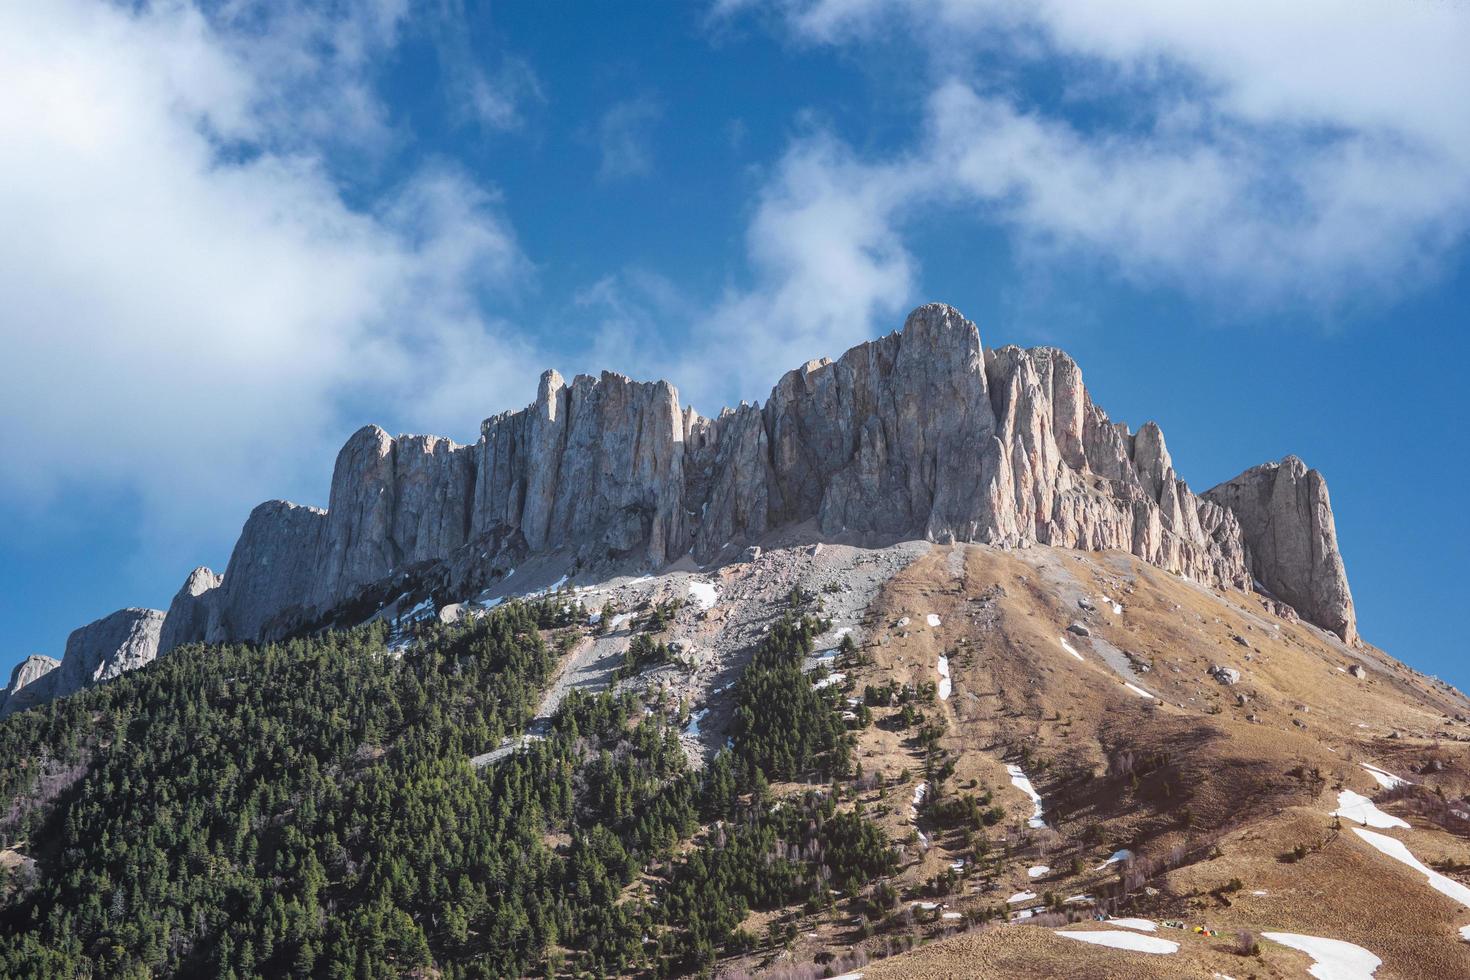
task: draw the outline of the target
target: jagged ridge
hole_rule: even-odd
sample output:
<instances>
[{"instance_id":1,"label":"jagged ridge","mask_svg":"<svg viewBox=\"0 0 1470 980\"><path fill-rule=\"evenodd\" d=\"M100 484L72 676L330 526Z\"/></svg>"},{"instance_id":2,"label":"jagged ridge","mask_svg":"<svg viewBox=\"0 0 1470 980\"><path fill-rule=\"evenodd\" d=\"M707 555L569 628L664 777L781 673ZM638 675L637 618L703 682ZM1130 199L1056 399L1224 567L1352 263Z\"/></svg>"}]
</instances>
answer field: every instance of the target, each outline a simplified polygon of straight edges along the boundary
<instances>
[{"instance_id":1,"label":"jagged ridge","mask_svg":"<svg viewBox=\"0 0 1470 980\"><path fill-rule=\"evenodd\" d=\"M582 563L629 562L657 568L689 555L702 565L736 553L773 529L805 524L818 536L865 542L910 537L1016 546L1032 543L1093 550L1118 549L1213 586L1250 587L1253 577L1307 618L1351 641L1357 632L1321 475L1287 466L1290 487L1305 486L1302 506L1259 507L1259 494L1228 490L1264 468L1253 470L1200 498L1177 477L1159 426L1149 422L1135 435L1092 403L1075 361L1055 348L984 350L977 328L949 306L930 303L911 312L902 331L859 345L836 361L815 360L781 377L764 406L744 404L710 419L680 405L677 390L666 382L636 382L615 373L564 379L547 371L532 406L486 419L476 444L463 446L435 436L391 436L374 425L354 433L337 457L327 510L271 500L251 512L223 576L196 568L169 608L159 652L190 641L270 640L323 622L335 610L411 570L430 573L439 589L461 594L487 583L529 555L563 551Z\"/></svg>"}]
</instances>

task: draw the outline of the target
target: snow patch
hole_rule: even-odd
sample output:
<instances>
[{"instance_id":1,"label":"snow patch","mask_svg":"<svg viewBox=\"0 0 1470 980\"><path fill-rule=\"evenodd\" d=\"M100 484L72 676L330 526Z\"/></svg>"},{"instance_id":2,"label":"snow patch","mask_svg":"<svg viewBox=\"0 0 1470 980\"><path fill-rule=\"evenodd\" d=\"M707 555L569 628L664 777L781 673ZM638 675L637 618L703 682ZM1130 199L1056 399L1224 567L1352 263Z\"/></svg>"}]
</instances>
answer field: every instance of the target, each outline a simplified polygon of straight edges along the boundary
<instances>
[{"instance_id":1,"label":"snow patch","mask_svg":"<svg viewBox=\"0 0 1470 980\"><path fill-rule=\"evenodd\" d=\"M1028 877L1033 879L1038 878L1050 872L1051 868L1045 865L1038 865L1027 868Z\"/></svg>"},{"instance_id":2,"label":"snow patch","mask_svg":"<svg viewBox=\"0 0 1470 980\"><path fill-rule=\"evenodd\" d=\"M1020 902L1033 900L1038 897L1036 893L1026 890L1014 894L1008 899L1008 903L1014 904Z\"/></svg>"},{"instance_id":3,"label":"snow patch","mask_svg":"<svg viewBox=\"0 0 1470 980\"><path fill-rule=\"evenodd\" d=\"M834 672L819 680L813 683L813 688L819 690L840 682L846 679L845 673L839 672Z\"/></svg>"},{"instance_id":4,"label":"snow patch","mask_svg":"<svg viewBox=\"0 0 1470 980\"><path fill-rule=\"evenodd\" d=\"M1158 931L1156 923L1146 918L1123 917L1105 920L1108 926L1116 926L1143 931L1152 932Z\"/></svg>"},{"instance_id":5,"label":"snow patch","mask_svg":"<svg viewBox=\"0 0 1470 980\"><path fill-rule=\"evenodd\" d=\"M609 630L614 631L620 628L625 624L633 619L633 613L620 613L613 616L609 623Z\"/></svg>"},{"instance_id":6,"label":"snow patch","mask_svg":"<svg viewBox=\"0 0 1470 980\"><path fill-rule=\"evenodd\" d=\"M1131 692L1140 697L1152 700L1157 700L1156 696L1145 690L1129 682L1124 682L1124 686Z\"/></svg>"},{"instance_id":7,"label":"snow patch","mask_svg":"<svg viewBox=\"0 0 1470 980\"><path fill-rule=\"evenodd\" d=\"M710 713L708 707L691 713L686 728L687 733L695 737L699 737L701 733L700 725L703 719Z\"/></svg>"},{"instance_id":8,"label":"snow patch","mask_svg":"<svg viewBox=\"0 0 1470 980\"><path fill-rule=\"evenodd\" d=\"M949 671L949 665L947 656L940 656L937 661L937 671L940 677L937 694L940 700L947 700L952 692L952 683Z\"/></svg>"},{"instance_id":9,"label":"snow patch","mask_svg":"<svg viewBox=\"0 0 1470 980\"><path fill-rule=\"evenodd\" d=\"M1100 865L1094 870L1102 870L1113 864L1118 863L1132 859L1134 855L1131 850L1124 848L1116 851L1111 855Z\"/></svg>"},{"instance_id":10,"label":"snow patch","mask_svg":"<svg viewBox=\"0 0 1470 980\"><path fill-rule=\"evenodd\" d=\"M1395 828L1409 829L1410 825L1405 821L1395 816L1389 815L1378 809L1372 800L1350 790L1343 790L1338 795L1339 808L1330 815L1338 816L1366 826L1384 829Z\"/></svg>"},{"instance_id":11,"label":"snow patch","mask_svg":"<svg viewBox=\"0 0 1470 980\"><path fill-rule=\"evenodd\" d=\"M1261 935L1267 939L1306 953L1315 961L1308 973L1319 980L1371 980L1377 968L1382 963L1381 959L1362 947L1344 941L1306 935L1274 932L1266 932Z\"/></svg>"},{"instance_id":12,"label":"snow patch","mask_svg":"<svg viewBox=\"0 0 1470 980\"><path fill-rule=\"evenodd\" d=\"M1155 937L1139 935L1135 933L1103 930L1087 930L1085 931L1056 931L1057 935L1074 940L1121 949L1160 955L1172 954L1178 951L1179 943Z\"/></svg>"},{"instance_id":13,"label":"snow patch","mask_svg":"<svg viewBox=\"0 0 1470 980\"><path fill-rule=\"evenodd\" d=\"M1012 783L1032 800L1034 807L1033 815L1028 820L1028 826L1035 828L1044 827L1042 800L1029 779L1019 766L1008 764L1006 768Z\"/></svg>"},{"instance_id":14,"label":"snow patch","mask_svg":"<svg viewBox=\"0 0 1470 980\"><path fill-rule=\"evenodd\" d=\"M718 602L718 592L715 585L707 582L691 581L688 585L688 595L704 612L712 608Z\"/></svg>"},{"instance_id":15,"label":"snow patch","mask_svg":"<svg viewBox=\"0 0 1470 980\"><path fill-rule=\"evenodd\" d=\"M1392 837L1353 827L1354 832L1377 850L1401 862L1426 876L1428 885L1462 905L1470 906L1470 888L1426 866L1413 855L1402 841Z\"/></svg>"},{"instance_id":16,"label":"snow patch","mask_svg":"<svg viewBox=\"0 0 1470 980\"><path fill-rule=\"evenodd\" d=\"M1065 637L1060 637L1059 641L1064 650L1079 661L1085 662L1085 658L1071 645Z\"/></svg>"},{"instance_id":17,"label":"snow patch","mask_svg":"<svg viewBox=\"0 0 1470 980\"><path fill-rule=\"evenodd\" d=\"M921 782L915 788L912 799L912 804L915 810L915 816L918 807L923 801L926 795L927 789L927 782Z\"/></svg>"},{"instance_id":18,"label":"snow patch","mask_svg":"<svg viewBox=\"0 0 1470 980\"><path fill-rule=\"evenodd\" d=\"M1408 781L1373 765L1365 763L1360 764L1384 789L1392 789L1408 783Z\"/></svg>"},{"instance_id":19,"label":"snow patch","mask_svg":"<svg viewBox=\"0 0 1470 980\"><path fill-rule=\"evenodd\" d=\"M927 625L932 628L938 628L941 624L941 619L937 614L929 613L926 617Z\"/></svg>"}]
</instances>

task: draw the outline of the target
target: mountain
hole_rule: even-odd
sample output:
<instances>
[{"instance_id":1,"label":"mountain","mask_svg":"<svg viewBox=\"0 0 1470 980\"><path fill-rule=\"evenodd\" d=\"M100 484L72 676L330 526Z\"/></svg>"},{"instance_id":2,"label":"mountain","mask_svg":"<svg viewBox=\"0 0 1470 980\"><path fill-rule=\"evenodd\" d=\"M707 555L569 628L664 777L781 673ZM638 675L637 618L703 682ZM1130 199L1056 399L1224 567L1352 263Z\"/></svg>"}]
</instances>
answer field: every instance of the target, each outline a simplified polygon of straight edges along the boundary
<instances>
[{"instance_id":1,"label":"mountain","mask_svg":"<svg viewBox=\"0 0 1470 980\"><path fill-rule=\"evenodd\" d=\"M1175 473L1161 430L1148 422L1135 435L1092 403L1074 360L1055 348L983 348L977 328L950 307L934 303L913 311L900 331L787 373L762 406L743 405L709 420L680 405L677 390L665 382L642 383L609 373L566 382L554 370L543 375L535 404L485 420L478 443L464 447L436 436L392 436L372 425L354 433L337 457L326 511L281 501L263 503L250 514L223 576L195 568L170 605L156 652L190 642L268 641L326 625L350 625L409 591L433 596L440 605L475 594L530 558L561 554L585 569L662 568L687 558L701 565L728 559L775 531L804 525L813 539L868 543L908 539L1119 550L1209 585L1248 587L1253 578L1305 618L1352 642L1357 627L1324 480L1297 460L1255 468L1199 498ZM53 691L68 694L90 680L83 670ZM152 658L130 647L127 665Z\"/></svg>"},{"instance_id":2,"label":"mountain","mask_svg":"<svg viewBox=\"0 0 1470 980\"><path fill-rule=\"evenodd\" d=\"M14 673L0 740L0 976L181 976L1262 977L1470 977L1470 702L1360 638L1324 478L1292 456L1195 495L1177 476L1157 425L1130 431L1091 403L1076 365L1056 349L983 348L975 327L946 306L924 306L896 333L786 374L766 401L702 419L667 384L546 375L534 405L487 420L476 445L362 429L339 454L327 511L272 501L252 512L223 576L195 568L166 613L129 609L74 633L61 663L32 657Z\"/></svg>"}]
</instances>

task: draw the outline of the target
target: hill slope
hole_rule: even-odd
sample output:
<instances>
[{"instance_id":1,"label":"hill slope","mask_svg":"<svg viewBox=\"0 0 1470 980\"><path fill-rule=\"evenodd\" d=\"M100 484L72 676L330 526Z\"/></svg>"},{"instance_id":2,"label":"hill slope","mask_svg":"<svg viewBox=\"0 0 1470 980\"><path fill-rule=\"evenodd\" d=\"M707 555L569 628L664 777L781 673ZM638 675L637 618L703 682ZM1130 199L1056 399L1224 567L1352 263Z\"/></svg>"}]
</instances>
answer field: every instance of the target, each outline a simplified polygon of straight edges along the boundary
<instances>
[{"instance_id":1,"label":"hill slope","mask_svg":"<svg viewBox=\"0 0 1470 980\"><path fill-rule=\"evenodd\" d=\"M1470 787L1463 698L1374 651L1277 612L1271 599L1203 587L1124 554L913 543L877 550L838 545L776 547L722 567L634 578L574 577L538 600L476 603L421 617L257 648L186 646L105 686L0 721L6 847L0 973L19 976L93 975L662 975L861 972L869 976L1302 976L1306 955L1263 936L1291 932L1354 943L1381 961L1376 977L1455 976L1470 970L1456 879L1470 863L1461 799ZM1148 919L1177 952L1158 954L1068 941L1055 930L1129 931L1088 920L1100 911ZM1442 891L1356 828L1401 842L1418 860L1447 869ZM1219 931L1218 938L1160 928L1166 918ZM1240 929L1253 934L1260 957L1233 952ZM1330 816L1344 801L1373 827ZM1388 791L1386 772L1414 781Z\"/></svg>"}]
</instances>

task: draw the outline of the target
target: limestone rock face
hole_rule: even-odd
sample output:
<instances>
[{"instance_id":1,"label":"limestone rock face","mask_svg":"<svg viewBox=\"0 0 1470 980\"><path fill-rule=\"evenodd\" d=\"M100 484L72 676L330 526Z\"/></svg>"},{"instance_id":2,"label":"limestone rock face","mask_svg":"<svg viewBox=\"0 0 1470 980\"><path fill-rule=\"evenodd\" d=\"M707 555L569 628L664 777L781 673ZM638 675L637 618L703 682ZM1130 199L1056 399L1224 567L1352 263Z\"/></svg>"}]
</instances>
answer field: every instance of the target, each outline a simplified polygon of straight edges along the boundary
<instances>
[{"instance_id":1,"label":"limestone rock face","mask_svg":"<svg viewBox=\"0 0 1470 980\"><path fill-rule=\"evenodd\" d=\"M118 611L72 632L68 638L63 659L57 674L58 697L104 681L151 662L157 655L160 633L166 614L161 610L130 608Z\"/></svg>"},{"instance_id":2,"label":"limestone rock face","mask_svg":"<svg viewBox=\"0 0 1470 980\"><path fill-rule=\"evenodd\" d=\"M1278 462L1263 464L1209 490L1204 496L1237 515L1252 572L1266 590L1296 609L1303 618L1339 635L1347 643L1357 643L1355 611L1343 561L1338 547L1334 518L1325 479L1293 455Z\"/></svg>"},{"instance_id":3,"label":"limestone rock face","mask_svg":"<svg viewBox=\"0 0 1470 980\"><path fill-rule=\"evenodd\" d=\"M932 303L911 313L902 330L785 374L763 406L745 404L708 419L681 405L675 388L607 373L566 381L553 370L543 375L533 404L489 418L471 447L432 436L392 436L372 425L353 434L337 458L327 511L271 501L252 512L221 581L196 571L172 606L164 649L193 640L269 640L324 623L334 612L377 602L416 576L429 576L438 591L463 594L529 555L557 553L580 563L612 561L658 567L691 555L700 563L737 556L774 530L796 526L858 542L904 537L1121 550L1209 585L1250 587L1252 573L1296 605L1302 592L1278 583L1307 582L1309 618L1331 615L1335 554L1310 514L1298 521L1325 543L1316 553L1292 539L1258 545L1260 518L1245 494L1196 497L1177 475L1161 431L1151 422L1134 434L1091 402L1076 362L1058 349L983 348L977 328L950 307ZM1304 476L1302 508L1315 509L1315 485Z\"/></svg>"},{"instance_id":4,"label":"limestone rock face","mask_svg":"<svg viewBox=\"0 0 1470 980\"><path fill-rule=\"evenodd\" d=\"M530 551L568 549L586 558L636 557L658 565L687 547L684 502L684 418L679 409L677 392L665 382L640 383L606 371L598 378L578 376L569 387L555 371L542 376L537 402L525 410L496 416L482 425L470 534L477 538L502 528L519 533Z\"/></svg>"},{"instance_id":5,"label":"limestone rock face","mask_svg":"<svg viewBox=\"0 0 1470 980\"><path fill-rule=\"evenodd\" d=\"M52 696L65 696L151 662L156 656L165 613L158 610L130 608L121 610L73 631L68 638L64 655L52 681Z\"/></svg>"},{"instance_id":6,"label":"limestone rock face","mask_svg":"<svg viewBox=\"0 0 1470 980\"><path fill-rule=\"evenodd\" d=\"M995 427L978 331L953 309L933 303L911 313L902 331L852 349L836 362L814 361L782 378L767 401L764 418L770 441L772 483L769 522L772 526L815 518L823 533L865 532L889 535L916 533L938 540L974 540L990 523L985 499L975 491L987 484L988 449Z\"/></svg>"},{"instance_id":7,"label":"limestone rock face","mask_svg":"<svg viewBox=\"0 0 1470 980\"><path fill-rule=\"evenodd\" d=\"M326 557L327 511L280 501L270 501L257 506L250 515L233 550L220 587L203 594L208 596L208 626L204 640L211 643L277 638L312 619L316 610L311 597L316 596Z\"/></svg>"},{"instance_id":8,"label":"limestone rock face","mask_svg":"<svg viewBox=\"0 0 1470 980\"><path fill-rule=\"evenodd\" d=\"M34 654L27 657L13 669L7 686L0 694L0 717L40 704L51 697L51 683L45 679L61 664L55 658Z\"/></svg>"},{"instance_id":9,"label":"limestone rock face","mask_svg":"<svg viewBox=\"0 0 1470 980\"><path fill-rule=\"evenodd\" d=\"M405 436L394 439L378 426L367 426L355 433L339 453L334 470L320 566L310 596L313 609L325 610L364 586L390 575L396 569L423 561L442 559L466 542L473 494L473 449L454 445L453 441L433 436Z\"/></svg>"},{"instance_id":10,"label":"limestone rock face","mask_svg":"<svg viewBox=\"0 0 1470 980\"><path fill-rule=\"evenodd\" d=\"M1075 361L1057 349L1005 347L990 353L987 365L996 417L996 478L989 492L994 501L994 532L989 539L1008 544L1028 540L1051 545L1090 550L1119 549L1166 569L1215 585L1250 586L1238 529L1230 515L1198 499L1176 475L1160 428L1150 421L1134 436L1092 404Z\"/></svg>"},{"instance_id":11,"label":"limestone rock face","mask_svg":"<svg viewBox=\"0 0 1470 980\"><path fill-rule=\"evenodd\" d=\"M29 657L13 671L10 685L0 706L0 717L58 697L64 697L147 664L156 658L165 612L158 610L130 608L118 611L75 630L69 635L62 661L40 656Z\"/></svg>"},{"instance_id":12,"label":"limestone rock face","mask_svg":"<svg viewBox=\"0 0 1470 980\"><path fill-rule=\"evenodd\" d=\"M221 584L222 577L205 566L199 566L194 569L170 604L160 636L158 654L162 655L184 644L203 641L208 633L210 606L208 594Z\"/></svg>"},{"instance_id":13,"label":"limestone rock face","mask_svg":"<svg viewBox=\"0 0 1470 980\"><path fill-rule=\"evenodd\" d=\"M568 390L559 465L543 533L536 526L537 537L525 535L531 547L577 549L591 557L638 556L658 565L687 549L683 511L683 419L674 387L664 382L638 383L605 371L600 378L579 375ZM528 512L528 517L542 517L537 497L538 510Z\"/></svg>"},{"instance_id":14,"label":"limestone rock face","mask_svg":"<svg viewBox=\"0 0 1470 980\"><path fill-rule=\"evenodd\" d=\"M768 530L773 473L764 415L758 407L742 403L738 409L727 409L714 421L699 416L690 409L685 412L685 462L687 517L694 527L694 556L701 562L712 561L732 542L756 540Z\"/></svg>"}]
</instances>

